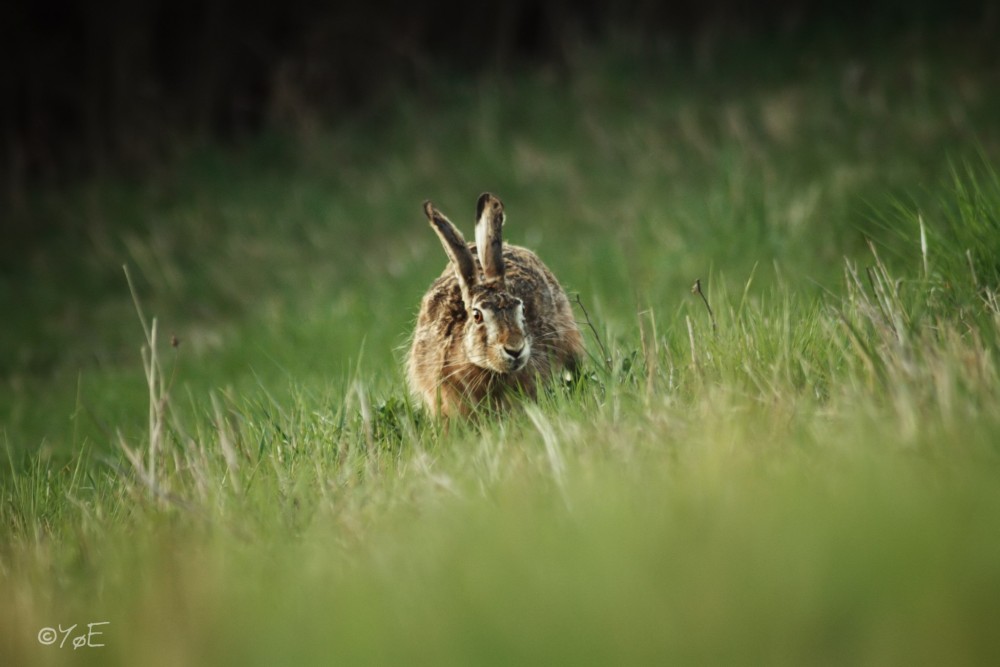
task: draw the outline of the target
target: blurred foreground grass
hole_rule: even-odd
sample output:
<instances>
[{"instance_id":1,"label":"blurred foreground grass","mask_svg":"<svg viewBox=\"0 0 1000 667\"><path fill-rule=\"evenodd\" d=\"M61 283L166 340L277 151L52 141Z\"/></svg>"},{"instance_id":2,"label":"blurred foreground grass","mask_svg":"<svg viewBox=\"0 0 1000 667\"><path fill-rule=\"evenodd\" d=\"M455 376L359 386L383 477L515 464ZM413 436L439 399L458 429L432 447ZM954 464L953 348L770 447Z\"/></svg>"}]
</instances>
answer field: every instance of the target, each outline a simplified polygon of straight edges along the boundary
<instances>
[{"instance_id":1,"label":"blurred foreground grass","mask_svg":"<svg viewBox=\"0 0 1000 667\"><path fill-rule=\"evenodd\" d=\"M541 71L473 84L442 79L421 94L404 93L370 117L337 129L266 138L238 149L194 152L150 180L96 182L69 193L40 195L25 214L56 223L62 235L9 262L2 293L0 420L7 458L0 515L0 659L5 664L191 664L616 662L988 664L1000 657L995 631L1000 618L1000 306L1000 187L996 179L998 72L974 43L946 50L929 38L847 53L828 46L797 54L746 44L696 64L665 50L633 52L625 44L580 53L568 72ZM508 239L535 248L571 291L579 292L609 357L590 336L591 360L584 378L501 420L443 430L412 409L398 365L419 297L445 261L419 210L428 196L468 229L475 197L484 188L500 194L509 209ZM100 649L41 646L39 629L107 620ZM139 355L144 336L121 265L128 263L149 328L155 315L159 344ZM717 333L690 285L699 277L718 320Z\"/></svg>"}]
</instances>

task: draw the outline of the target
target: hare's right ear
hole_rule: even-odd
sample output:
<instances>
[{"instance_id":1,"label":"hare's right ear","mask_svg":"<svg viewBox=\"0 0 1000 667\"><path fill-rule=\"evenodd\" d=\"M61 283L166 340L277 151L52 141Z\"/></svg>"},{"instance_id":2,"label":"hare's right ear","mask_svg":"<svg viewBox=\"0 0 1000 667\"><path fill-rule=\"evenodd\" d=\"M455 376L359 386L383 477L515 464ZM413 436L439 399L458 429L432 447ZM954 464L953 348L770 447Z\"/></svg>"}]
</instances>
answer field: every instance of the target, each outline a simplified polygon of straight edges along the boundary
<instances>
[{"instance_id":1,"label":"hare's right ear","mask_svg":"<svg viewBox=\"0 0 1000 667\"><path fill-rule=\"evenodd\" d=\"M487 192L480 196L477 203L476 243L478 253L486 280L503 282L505 271L503 256L502 228L505 220L504 208L501 200L492 194Z\"/></svg>"},{"instance_id":2,"label":"hare's right ear","mask_svg":"<svg viewBox=\"0 0 1000 667\"><path fill-rule=\"evenodd\" d=\"M424 202L424 210L432 227L440 239L443 246L450 259L451 263L459 282L463 299L467 307L470 305L470 288L476 284L477 276L474 258L464 238L458 229L428 200Z\"/></svg>"}]
</instances>

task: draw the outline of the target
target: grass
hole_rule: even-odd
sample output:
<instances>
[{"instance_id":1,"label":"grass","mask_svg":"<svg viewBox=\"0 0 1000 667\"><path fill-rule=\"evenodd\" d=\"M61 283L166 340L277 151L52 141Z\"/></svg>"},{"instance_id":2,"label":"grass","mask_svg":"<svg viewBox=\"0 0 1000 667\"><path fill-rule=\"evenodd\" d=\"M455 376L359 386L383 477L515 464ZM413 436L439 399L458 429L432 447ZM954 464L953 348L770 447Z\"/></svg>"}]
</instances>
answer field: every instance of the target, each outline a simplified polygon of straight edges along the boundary
<instances>
[{"instance_id":1,"label":"grass","mask_svg":"<svg viewBox=\"0 0 1000 667\"><path fill-rule=\"evenodd\" d=\"M296 137L266 137L242 148L197 150L149 180L95 182L65 193L41 193L26 214L64 227L66 234L9 260L2 293L0 420L6 457L0 509L0 660L5 664L156 664L634 662L813 664L988 664L997 661L1000 588L1000 335L997 154L995 73L968 51L938 49L931 39L914 52L905 41L851 56L818 46L795 62L766 47L743 44L698 69L671 51L636 54L621 44L578 54L568 73L534 72L473 83L440 79L423 95L403 92L374 119ZM457 222L486 187L505 198L509 240L534 247L581 302L591 358L583 378L508 416L441 429L406 398L399 362L419 298L445 260L419 209L430 196ZM102 649L41 646L38 630L105 621ZM691 286L699 278L718 327ZM761 64L750 86L744 68L751 59ZM140 317L121 265L129 266Z\"/></svg>"}]
</instances>

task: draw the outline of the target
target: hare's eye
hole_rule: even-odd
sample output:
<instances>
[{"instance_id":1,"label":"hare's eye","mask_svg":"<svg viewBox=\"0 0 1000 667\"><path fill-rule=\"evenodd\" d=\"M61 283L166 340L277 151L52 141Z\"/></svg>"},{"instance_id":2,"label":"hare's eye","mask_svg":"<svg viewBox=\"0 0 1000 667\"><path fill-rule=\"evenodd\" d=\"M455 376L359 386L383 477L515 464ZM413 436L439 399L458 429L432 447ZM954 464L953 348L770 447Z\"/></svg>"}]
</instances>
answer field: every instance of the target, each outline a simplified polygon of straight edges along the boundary
<instances>
[{"instance_id":1,"label":"hare's eye","mask_svg":"<svg viewBox=\"0 0 1000 667\"><path fill-rule=\"evenodd\" d=\"M478 309L474 308L472 312L474 321L477 325L482 322L483 318L482 312Z\"/></svg>"}]
</instances>

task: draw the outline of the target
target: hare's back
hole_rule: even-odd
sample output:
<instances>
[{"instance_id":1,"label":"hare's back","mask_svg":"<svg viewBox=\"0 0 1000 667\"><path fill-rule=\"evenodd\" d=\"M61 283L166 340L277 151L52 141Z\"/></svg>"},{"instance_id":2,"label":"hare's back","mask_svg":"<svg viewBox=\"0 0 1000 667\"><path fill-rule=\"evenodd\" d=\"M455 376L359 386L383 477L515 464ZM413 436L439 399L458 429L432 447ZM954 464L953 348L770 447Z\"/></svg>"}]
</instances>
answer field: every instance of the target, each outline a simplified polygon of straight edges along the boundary
<instances>
[{"instance_id":1,"label":"hare's back","mask_svg":"<svg viewBox=\"0 0 1000 667\"><path fill-rule=\"evenodd\" d=\"M461 320L465 310L460 287L458 279L449 265L432 284L423 298L417 324L424 326L431 326L432 324L455 323Z\"/></svg>"},{"instance_id":2,"label":"hare's back","mask_svg":"<svg viewBox=\"0 0 1000 667\"><path fill-rule=\"evenodd\" d=\"M539 327L543 330L561 329L567 325L563 320L572 319L572 312L564 290L554 275L536 254L529 249L507 244L504 249L505 280L508 291L523 301L528 325L537 336Z\"/></svg>"}]
</instances>

